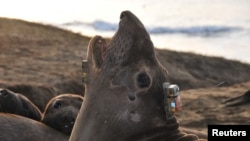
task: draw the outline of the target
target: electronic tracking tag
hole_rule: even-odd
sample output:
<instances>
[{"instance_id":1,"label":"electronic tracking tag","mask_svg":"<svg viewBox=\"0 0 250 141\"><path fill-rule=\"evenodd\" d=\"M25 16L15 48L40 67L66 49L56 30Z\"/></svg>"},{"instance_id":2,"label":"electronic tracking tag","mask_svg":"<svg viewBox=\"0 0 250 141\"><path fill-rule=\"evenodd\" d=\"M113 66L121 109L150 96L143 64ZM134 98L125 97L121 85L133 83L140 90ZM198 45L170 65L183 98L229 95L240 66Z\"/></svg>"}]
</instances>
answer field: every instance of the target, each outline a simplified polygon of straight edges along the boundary
<instances>
[{"instance_id":1,"label":"electronic tracking tag","mask_svg":"<svg viewBox=\"0 0 250 141\"><path fill-rule=\"evenodd\" d=\"M82 82L85 83L87 82L87 78L85 77L87 77L88 65L88 61L86 60L82 60Z\"/></svg>"},{"instance_id":2,"label":"electronic tracking tag","mask_svg":"<svg viewBox=\"0 0 250 141\"><path fill-rule=\"evenodd\" d=\"M167 83L163 83L164 99L165 108L166 114L166 118L169 119L177 112L181 110L181 101L180 97L179 88L178 86L174 84L170 84L166 82Z\"/></svg>"}]
</instances>

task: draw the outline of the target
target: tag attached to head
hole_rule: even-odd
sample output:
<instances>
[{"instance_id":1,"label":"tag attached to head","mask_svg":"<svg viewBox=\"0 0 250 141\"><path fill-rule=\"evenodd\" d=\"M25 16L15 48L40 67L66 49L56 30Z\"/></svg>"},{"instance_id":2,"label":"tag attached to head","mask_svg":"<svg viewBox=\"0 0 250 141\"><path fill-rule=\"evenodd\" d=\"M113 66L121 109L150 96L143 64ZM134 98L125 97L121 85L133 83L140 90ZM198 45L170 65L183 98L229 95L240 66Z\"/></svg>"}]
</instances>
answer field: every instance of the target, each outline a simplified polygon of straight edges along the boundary
<instances>
[{"instance_id":1,"label":"tag attached to head","mask_svg":"<svg viewBox=\"0 0 250 141\"><path fill-rule=\"evenodd\" d=\"M87 77L86 79L88 68L88 61L86 60L82 60L82 82L85 83L87 82Z\"/></svg>"},{"instance_id":2,"label":"tag attached to head","mask_svg":"<svg viewBox=\"0 0 250 141\"><path fill-rule=\"evenodd\" d=\"M166 113L166 118L169 119L177 112L179 112L181 109L181 101L180 97L179 88L178 86L174 84L170 84L166 82L167 83L163 83L164 99L165 108L164 106Z\"/></svg>"}]
</instances>

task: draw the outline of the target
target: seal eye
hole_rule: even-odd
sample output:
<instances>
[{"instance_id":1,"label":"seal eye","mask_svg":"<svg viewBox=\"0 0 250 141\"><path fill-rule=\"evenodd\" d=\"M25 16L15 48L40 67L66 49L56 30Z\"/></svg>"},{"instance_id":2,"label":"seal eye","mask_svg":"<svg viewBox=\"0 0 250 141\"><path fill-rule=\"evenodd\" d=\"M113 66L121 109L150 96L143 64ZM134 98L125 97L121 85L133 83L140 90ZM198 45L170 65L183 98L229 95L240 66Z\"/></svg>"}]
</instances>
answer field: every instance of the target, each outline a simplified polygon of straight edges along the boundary
<instances>
[{"instance_id":1,"label":"seal eye","mask_svg":"<svg viewBox=\"0 0 250 141\"><path fill-rule=\"evenodd\" d=\"M57 108L56 109L61 107L61 102L57 101L52 105L53 108Z\"/></svg>"},{"instance_id":2,"label":"seal eye","mask_svg":"<svg viewBox=\"0 0 250 141\"><path fill-rule=\"evenodd\" d=\"M6 97L7 95L8 97L8 91L4 89L0 91L0 96Z\"/></svg>"},{"instance_id":3,"label":"seal eye","mask_svg":"<svg viewBox=\"0 0 250 141\"><path fill-rule=\"evenodd\" d=\"M139 74L138 73L137 80L137 86L140 88L144 88L149 86L150 84L150 79L148 75L144 72Z\"/></svg>"}]
</instances>

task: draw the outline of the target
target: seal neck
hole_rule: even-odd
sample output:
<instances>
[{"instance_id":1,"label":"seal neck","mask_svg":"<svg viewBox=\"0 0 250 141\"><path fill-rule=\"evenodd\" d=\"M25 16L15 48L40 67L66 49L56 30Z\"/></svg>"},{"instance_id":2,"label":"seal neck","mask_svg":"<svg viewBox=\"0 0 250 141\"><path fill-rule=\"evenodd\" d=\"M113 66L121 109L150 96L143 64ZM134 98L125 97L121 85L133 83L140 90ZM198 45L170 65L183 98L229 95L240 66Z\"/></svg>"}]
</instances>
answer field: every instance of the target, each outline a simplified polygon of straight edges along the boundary
<instances>
[{"instance_id":1,"label":"seal neck","mask_svg":"<svg viewBox=\"0 0 250 141\"><path fill-rule=\"evenodd\" d=\"M141 133L136 134L126 139L126 140L135 141L153 141L157 140L158 141L162 140L167 141L179 141L183 140L190 141L195 141L199 138L195 135L189 134L184 133L179 130L179 125L175 117L173 117L167 121L166 126L164 126L153 128L149 130L145 131Z\"/></svg>"}]
</instances>

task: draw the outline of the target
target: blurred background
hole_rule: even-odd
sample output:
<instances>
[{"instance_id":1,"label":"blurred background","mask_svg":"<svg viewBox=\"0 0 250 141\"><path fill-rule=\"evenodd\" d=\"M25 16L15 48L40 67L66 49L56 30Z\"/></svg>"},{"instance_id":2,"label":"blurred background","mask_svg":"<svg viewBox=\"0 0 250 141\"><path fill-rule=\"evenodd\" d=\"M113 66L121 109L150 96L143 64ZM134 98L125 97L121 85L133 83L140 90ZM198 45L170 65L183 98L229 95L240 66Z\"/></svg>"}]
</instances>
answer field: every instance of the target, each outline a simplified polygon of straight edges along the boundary
<instances>
[{"instance_id":1,"label":"blurred background","mask_svg":"<svg viewBox=\"0 0 250 141\"><path fill-rule=\"evenodd\" d=\"M129 10L135 14L144 24L150 34L156 48L162 48L179 51L190 52L210 56L218 56L243 62L250 63L250 1L248 0L161 0L108 0L104 1L100 0L53 0L2 0L0 6L0 17L15 18L33 22L53 25L88 36L93 36L97 34L107 37L112 37L117 29L121 11L125 10Z\"/></svg>"}]
</instances>

